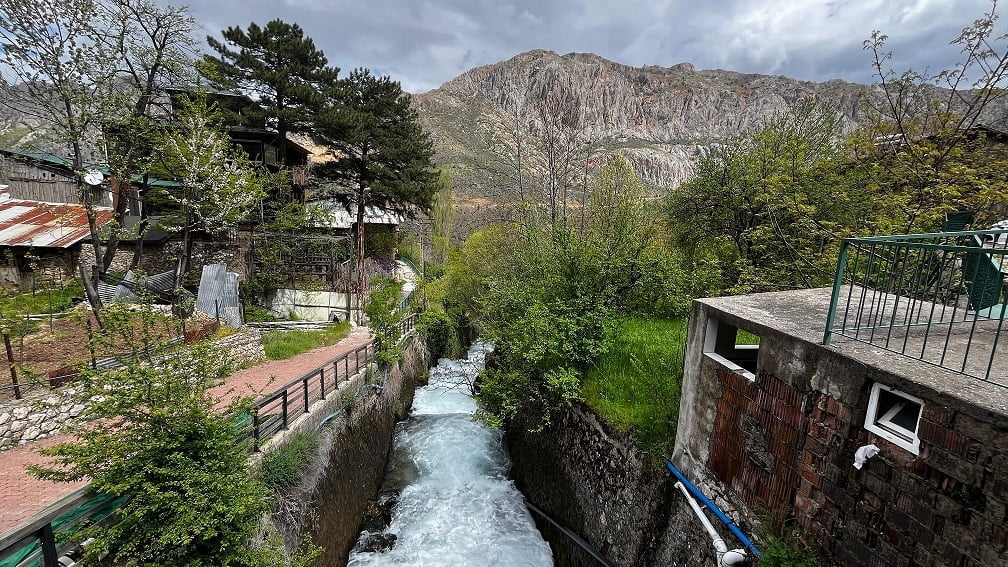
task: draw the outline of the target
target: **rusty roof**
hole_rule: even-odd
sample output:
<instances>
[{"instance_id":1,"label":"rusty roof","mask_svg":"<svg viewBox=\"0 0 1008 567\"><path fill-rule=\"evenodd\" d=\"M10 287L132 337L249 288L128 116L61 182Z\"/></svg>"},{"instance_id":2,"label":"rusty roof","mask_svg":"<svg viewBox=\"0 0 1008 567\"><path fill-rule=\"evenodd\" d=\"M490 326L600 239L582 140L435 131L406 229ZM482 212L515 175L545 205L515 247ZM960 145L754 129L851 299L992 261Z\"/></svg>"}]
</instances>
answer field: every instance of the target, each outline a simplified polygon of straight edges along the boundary
<instances>
[{"instance_id":1,"label":"rusty roof","mask_svg":"<svg viewBox=\"0 0 1008 567\"><path fill-rule=\"evenodd\" d=\"M9 199L0 201L0 246L68 248L91 234L84 205L59 204ZM100 227L112 217L113 211L107 208L96 208L97 222Z\"/></svg>"}]
</instances>

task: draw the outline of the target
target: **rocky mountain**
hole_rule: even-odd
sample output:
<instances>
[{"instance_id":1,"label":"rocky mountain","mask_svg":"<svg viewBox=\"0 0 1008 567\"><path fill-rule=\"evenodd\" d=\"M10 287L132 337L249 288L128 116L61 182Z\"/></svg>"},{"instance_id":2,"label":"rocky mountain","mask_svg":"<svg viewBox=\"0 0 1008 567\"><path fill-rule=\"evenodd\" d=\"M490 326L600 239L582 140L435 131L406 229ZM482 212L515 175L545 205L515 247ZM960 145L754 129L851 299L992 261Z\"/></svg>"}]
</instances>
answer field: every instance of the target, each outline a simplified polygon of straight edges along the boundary
<instances>
[{"instance_id":1,"label":"rocky mountain","mask_svg":"<svg viewBox=\"0 0 1008 567\"><path fill-rule=\"evenodd\" d=\"M493 197L495 183L482 173L499 157L501 140L514 139L518 129L534 135L542 116L536 102L559 93L566 111L573 113L579 134L608 152L617 152L629 157L644 180L659 186L675 186L687 176L694 161L713 144L738 133L759 127L800 98L816 98L838 109L842 134L854 130L860 117L858 103L867 86L836 80L817 83L782 77L714 70L697 70L689 62L667 67L651 66L633 67L613 62L592 54L573 53L562 55L537 49L502 62L473 69L435 89L412 98L436 144L439 160L454 165L456 191L471 197Z\"/></svg>"}]
</instances>

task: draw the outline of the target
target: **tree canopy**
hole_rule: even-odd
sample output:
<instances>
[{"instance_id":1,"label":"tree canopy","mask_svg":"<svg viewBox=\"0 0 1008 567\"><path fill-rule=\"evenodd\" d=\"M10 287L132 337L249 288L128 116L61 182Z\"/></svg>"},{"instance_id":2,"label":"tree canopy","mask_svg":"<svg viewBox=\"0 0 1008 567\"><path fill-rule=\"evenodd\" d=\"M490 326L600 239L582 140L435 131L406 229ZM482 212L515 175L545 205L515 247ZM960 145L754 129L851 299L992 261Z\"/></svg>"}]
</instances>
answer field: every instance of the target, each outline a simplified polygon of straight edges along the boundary
<instances>
[{"instance_id":1,"label":"tree canopy","mask_svg":"<svg viewBox=\"0 0 1008 567\"><path fill-rule=\"evenodd\" d=\"M252 22L245 31L239 27L230 27L222 32L224 42L208 35L207 42L217 55L206 55L204 59L206 72L211 80L226 88L234 88L256 102L244 110L241 119L256 125L260 123L276 129L279 140L285 140L288 132L302 133L310 129L315 111L323 102L322 94L330 89L337 79L339 69L328 65L328 60L298 25L275 19L262 26ZM285 145L280 143L281 161L286 161Z\"/></svg>"},{"instance_id":2,"label":"tree canopy","mask_svg":"<svg viewBox=\"0 0 1008 567\"><path fill-rule=\"evenodd\" d=\"M357 69L327 92L327 104L318 115L315 130L317 138L329 148L333 160L316 167L315 174L322 180L334 183L337 189L321 192L360 205L373 205L413 216L421 210L429 210L437 188L437 175L433 162L434 150L429 136L420 124L416 110L412 107L409 95L403 92L399 84L388 77L376 77L366 69Z\"/></svg>"}]
</instances>

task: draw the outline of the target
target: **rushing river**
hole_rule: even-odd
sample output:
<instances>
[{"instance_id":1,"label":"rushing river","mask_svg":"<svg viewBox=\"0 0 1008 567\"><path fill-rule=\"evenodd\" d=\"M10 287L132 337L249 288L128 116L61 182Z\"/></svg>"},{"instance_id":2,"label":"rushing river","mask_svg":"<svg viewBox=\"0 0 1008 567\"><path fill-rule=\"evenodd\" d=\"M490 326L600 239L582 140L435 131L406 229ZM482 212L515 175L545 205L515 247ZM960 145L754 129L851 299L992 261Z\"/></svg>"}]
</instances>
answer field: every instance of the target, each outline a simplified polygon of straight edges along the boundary
<instances>
[{"instance_id":1,"label":"rushing river","mask_svg":"<svg viewBox=\"0 0 1008 567\"><path fill-rule=\"evenodd\" d=\"M428 567L441 566L549 566L553 565L550 549L539 534L519 492L508 478L510 460L504 445L501 431L489 429L474 421L471 416L476 406L466 387L483 367L488 347L478 343L470 349L466 360L456 361L443 359L432 369L429 384L417 390L410 418L398 425L385 483L379 499L399 499L393 509L390 525L379 533L364 533L349 559L348 566L404 565ZM393 534L396 538L390 549L380 552L363 550L366 541L378 538L391 542Z\"/></svg>"}]
</instances>

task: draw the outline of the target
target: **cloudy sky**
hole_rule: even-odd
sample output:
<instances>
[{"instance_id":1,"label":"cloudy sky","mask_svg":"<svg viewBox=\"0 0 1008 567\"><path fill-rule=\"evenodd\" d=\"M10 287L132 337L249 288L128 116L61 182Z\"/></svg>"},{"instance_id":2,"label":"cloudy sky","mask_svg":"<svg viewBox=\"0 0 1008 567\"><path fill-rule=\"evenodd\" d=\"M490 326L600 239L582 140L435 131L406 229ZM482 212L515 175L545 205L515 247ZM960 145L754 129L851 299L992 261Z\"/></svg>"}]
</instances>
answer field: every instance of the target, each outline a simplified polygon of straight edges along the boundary
<instances>
[{"instance_id":1,"label":"cloudy sky","mask_svg":"<svg viewBox=\"0 0 1008 567\"><path fill-rule=\"evenodd\" d=\"M346 71L361 66L399 81L410 93L429 90L473 67L504 60L527 50L542 48L562 53L591 52L624 64L669 66L686 60L701 69L718 68L779 75L817 81L838 78L856 82L872 82L871 62L862 45L875 29L887 34L896 69L941 69L955 63L959 49L947 44L991 6L987 0L550 0L191 0L190 9L209 35L228 27L279 18L300 24L335 65Z\"/></svg>"}]
</instances>

